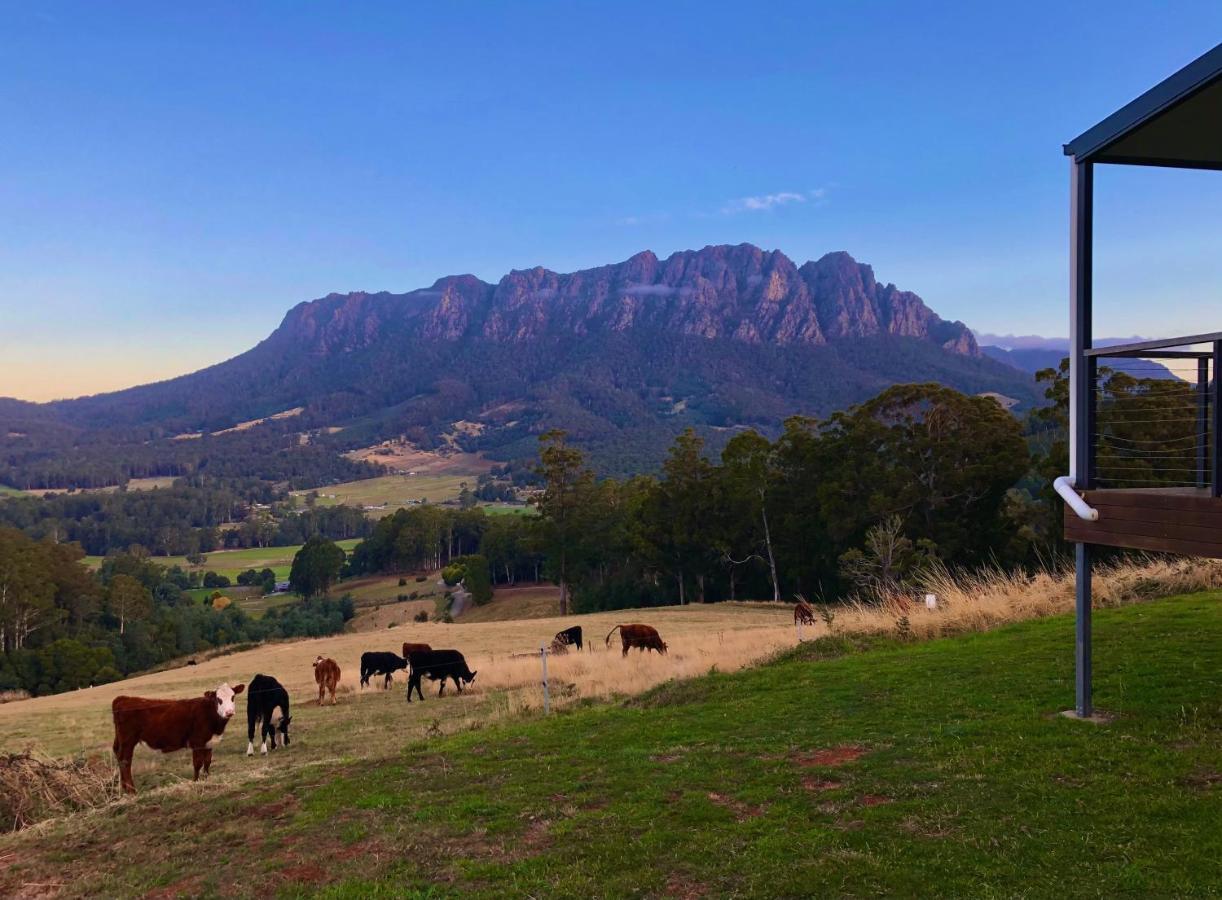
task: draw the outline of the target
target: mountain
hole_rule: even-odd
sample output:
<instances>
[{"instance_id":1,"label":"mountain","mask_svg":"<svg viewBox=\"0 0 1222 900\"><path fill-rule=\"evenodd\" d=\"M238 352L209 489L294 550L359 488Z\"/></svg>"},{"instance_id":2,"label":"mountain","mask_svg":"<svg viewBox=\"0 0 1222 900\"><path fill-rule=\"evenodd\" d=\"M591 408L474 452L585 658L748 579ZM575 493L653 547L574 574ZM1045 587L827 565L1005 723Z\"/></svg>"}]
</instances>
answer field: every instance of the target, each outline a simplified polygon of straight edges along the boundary
<instances>
[{"instance_id":1,"label":"mountain","mask_svg":"<svg viewBox=\"0 0 1222 900\"><path fill-rule=\"evenodd\" d=\"M300 414L255 428L314 433L313 441L342 449L401 434L427 447L447 439L503 459L532 455L539 432L560 426L589 448L604 471L623 472L655 466L675 432L691 424L716 442L734 427L752 426L775 431L790 414L824 415L866 399L891 383L934 380L968 392L997 391L1029 404L1036 399L1030 378L982 355L970 328L941 319L916 294L876 281L872 268L839 251L798 266L782 253L744 244L678 252L662 260L647 250L617 264L564 274L540 267L510 272L493 285L470 275L449 276L413 292L333 294L294 306L271 336L235 359L176 379L117 392L34 407L61 425L163 448L167 457L194 453L174 436L214 432L301 406Z\"/></svg>"}]
</instances>

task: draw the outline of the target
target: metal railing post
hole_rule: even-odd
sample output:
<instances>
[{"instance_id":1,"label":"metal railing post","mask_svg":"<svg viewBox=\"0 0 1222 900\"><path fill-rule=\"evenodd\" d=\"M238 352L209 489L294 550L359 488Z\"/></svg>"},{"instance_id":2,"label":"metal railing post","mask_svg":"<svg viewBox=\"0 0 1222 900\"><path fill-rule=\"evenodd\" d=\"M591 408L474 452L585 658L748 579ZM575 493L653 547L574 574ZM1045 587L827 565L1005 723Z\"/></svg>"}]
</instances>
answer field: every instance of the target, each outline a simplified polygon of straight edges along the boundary
<instances>
[{"instance_id":1,"label":"metal railing post","mask_svg":"<svg viewBox=\"0 0 1222 900\"><path fill-rule=\"evenodd\" d=\"M1209 379L1209 360L1205 357L1198 359L1197 388L1198 412L1197 419L1197 488L1205 488L1209 474L1208 467L1209 437L1209 408L1210 402Z\"/></svg>"},{"instance_id":2,"label":"metal railing post","mask_svg":"<svg viewBox=\"0 0 1222 900\"><path fill-rule=\"evenodd\" d=\"M1212 396L1212 448L1213 454L1211 480L1211 493L1214 498L1222 497L1222 402L1220 402L1219 389L1222 378L1219 377L1222 372L1222 341L1214 341L1212 348L1212 381L1213 385Z\"/></svg>"}]
</instances>

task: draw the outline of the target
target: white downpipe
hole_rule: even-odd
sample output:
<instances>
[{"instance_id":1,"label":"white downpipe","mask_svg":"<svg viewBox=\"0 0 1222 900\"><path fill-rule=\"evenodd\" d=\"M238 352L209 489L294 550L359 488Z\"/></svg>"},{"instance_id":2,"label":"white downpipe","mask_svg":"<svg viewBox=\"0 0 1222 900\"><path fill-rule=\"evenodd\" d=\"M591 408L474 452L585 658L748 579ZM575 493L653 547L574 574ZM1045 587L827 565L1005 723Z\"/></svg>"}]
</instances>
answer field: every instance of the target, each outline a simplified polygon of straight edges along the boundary
<instances>
[{"instance_id":1,"label":"white downpipe","mask_svg":"<svg viewBox=\"0 0 1222 900\"><path fill-rule=\"evenodd\" d=\"M1074 488L1076 481L1075 477L1071 475L1066 475L1055 478L1053 485L1056 492L1075 513L1079 518L1089 521L1097 521L1099 517L1098 511L1087 504Z\"/></svg>"}]
</instances>

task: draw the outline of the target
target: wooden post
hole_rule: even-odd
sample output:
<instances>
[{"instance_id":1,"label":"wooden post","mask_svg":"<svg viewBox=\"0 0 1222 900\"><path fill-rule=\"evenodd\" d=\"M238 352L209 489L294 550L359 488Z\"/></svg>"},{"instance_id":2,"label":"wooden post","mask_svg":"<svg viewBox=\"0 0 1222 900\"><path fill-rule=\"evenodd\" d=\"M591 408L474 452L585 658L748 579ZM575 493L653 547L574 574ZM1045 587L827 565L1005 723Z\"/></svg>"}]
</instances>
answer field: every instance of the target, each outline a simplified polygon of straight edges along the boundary
<instances>
[{"instance_id":1,"label":"wooden post","mask_svg":"<svg viewBox=\"0 0 1222 900\"><path fill-rule=\"evenodd\" d=\"M550 704L547 665L547 645L541 644L540 648L542 667L542 681L545 715L550 713Z\"/></svg>"}]
</instances>

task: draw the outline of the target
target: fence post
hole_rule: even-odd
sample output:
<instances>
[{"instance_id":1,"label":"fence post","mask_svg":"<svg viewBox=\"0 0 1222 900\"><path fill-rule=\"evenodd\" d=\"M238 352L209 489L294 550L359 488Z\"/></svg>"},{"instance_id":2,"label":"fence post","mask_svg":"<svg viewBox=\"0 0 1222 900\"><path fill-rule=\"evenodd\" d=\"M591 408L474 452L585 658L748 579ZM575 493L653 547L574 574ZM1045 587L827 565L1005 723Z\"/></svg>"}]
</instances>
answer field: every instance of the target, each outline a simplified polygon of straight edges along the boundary
<instances>
[{"instance_id":1,"label":"fence post","mask_svg":"<svg viewBox=\"0 0 1222 900\"><path fill-rule=\"evenodd\" d=\"M540 648L542 667L542 681L545 715L550 713L550 705L549 690L547 668L547 646L541 643Z\"/></svg>"}]
</instances>

